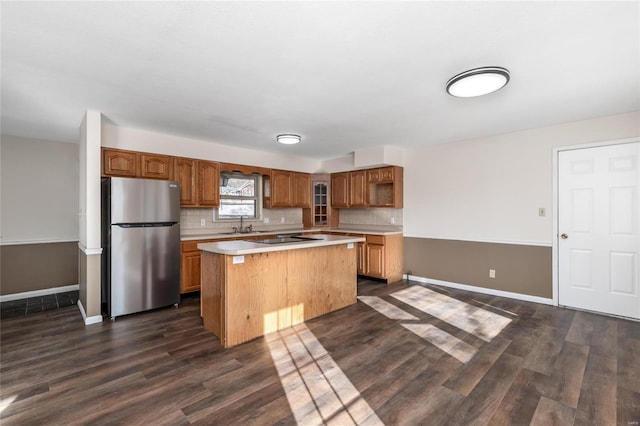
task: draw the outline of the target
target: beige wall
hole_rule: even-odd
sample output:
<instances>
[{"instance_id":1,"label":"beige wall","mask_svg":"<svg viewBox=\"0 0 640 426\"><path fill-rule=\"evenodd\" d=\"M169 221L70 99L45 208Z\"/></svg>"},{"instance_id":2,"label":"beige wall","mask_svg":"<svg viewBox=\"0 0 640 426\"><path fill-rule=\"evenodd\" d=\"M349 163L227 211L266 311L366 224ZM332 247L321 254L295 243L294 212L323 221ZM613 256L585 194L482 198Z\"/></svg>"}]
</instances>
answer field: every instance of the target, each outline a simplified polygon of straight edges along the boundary
<instances>
[{"instance_id":1,"label":"beige wall","mask_svg":"<svg viewBox=\"0 0 640 426\"><path fill-rule=\"evenodd\" d=\"M404 222L405 246L405 270L416 276L549 298L552 294L552 277L551 248L553 236L552 202L553 186L553 149L557 147L628 138L640 136L640 112L636 112L450 144L432 146L405 152ZM489 279L488 269L496 269L496 279ZM538 208L546 208L546 217L538 216Z\"/></svg>"},{"instance_id":2,"label":"beige wall","mask_svg":"<svg viewBox=\"0 0 640 426\"><path fill-rule=\"evenodd\" d=\"M0 244L12 244L55 241L78 241L78 144L24 138L7 135L2 135L0 141L1 158L0 163L0 207L2 211L0 222Z\"/></svg>"},{"instance_id":3,"label":"beige wall","mask_svg":"<svg viewBox=\"0 0 640 426\"><path fill-rule=\"evenodd\" d=\"M552 265L551 248L547 247L484 243L463 241L404 237L405 271L414 276L423 277L460 284L473 285L478 287L551 299L552 295L551 281ZM496 271L495 278L489 278L489 268Z\"/></svg>"},{"instance_id":4,"label":"beige wall","mask_svg":"<svg viewBox=\"0 0 640 426\"><path fill-rule=\"evenodd\" d=\"M114 148L125 149L208 160L273 168L313 173L320 169L322 163L318 160L291 155L276 154L264 151L239 148L218 143L175 136L145 130L121 127L106 123L102 127L102 146ZM273 140L264 143L278 143Z\"/></svg>"},{"instance_id":5,"label":"beige wall","mask_svg":"<svg viewBox=\"0 0 640 426\"><path fill-rule=\"evenodd\" d=\"M0 247L0 295L6 295L66 286L78 284L78 267L77 242L60 243L6 245Z\"/></svg>"},{"instance_id":6,"label":"beige wall","mask_svg":"<svg viewBox=\"0 0 640 426\"><path fill-rule=\"evenodd\" d=\"M503 241L519 243L540 243L552 245L552 166L553 148L563 146L640 136L640 112L636 112L542 128L455 143L432 146L405 152L404 221L405 236L479 241ZM547 208L547 217L538 217L539 207Z\"/></svg>"},{"instance_id":7,"label":"beige wall","mask_svg":"<svg viewBox=\"0 0 640 426\"><path fill-rule=\"evenodd\" d=\"M78 226L78 144L25 138L2 134L0 141L0 296L78 284L77 256Z\"/></svg>"}]
</instances>

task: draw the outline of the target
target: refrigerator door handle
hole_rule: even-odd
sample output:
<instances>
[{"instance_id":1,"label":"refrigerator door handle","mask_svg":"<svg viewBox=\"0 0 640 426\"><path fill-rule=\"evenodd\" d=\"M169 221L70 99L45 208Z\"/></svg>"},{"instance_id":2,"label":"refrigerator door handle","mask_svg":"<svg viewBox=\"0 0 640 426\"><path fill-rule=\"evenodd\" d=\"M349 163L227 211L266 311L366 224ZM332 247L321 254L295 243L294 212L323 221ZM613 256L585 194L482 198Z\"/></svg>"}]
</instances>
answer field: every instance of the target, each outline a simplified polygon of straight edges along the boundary
<instances>
[{"instance_id":1,"label":"refrigerator door handle","mask_svg":"<svg viewBox=\"0 0 640 426\"><path fill-rule=\"evenodd\" d=\"M177 224L179 222L158 222L154 223L122 223L114 224L114 226L117 226L123 228L130 228L153 227L162 227L173 226Z\"/></svg>"}]
</instances>

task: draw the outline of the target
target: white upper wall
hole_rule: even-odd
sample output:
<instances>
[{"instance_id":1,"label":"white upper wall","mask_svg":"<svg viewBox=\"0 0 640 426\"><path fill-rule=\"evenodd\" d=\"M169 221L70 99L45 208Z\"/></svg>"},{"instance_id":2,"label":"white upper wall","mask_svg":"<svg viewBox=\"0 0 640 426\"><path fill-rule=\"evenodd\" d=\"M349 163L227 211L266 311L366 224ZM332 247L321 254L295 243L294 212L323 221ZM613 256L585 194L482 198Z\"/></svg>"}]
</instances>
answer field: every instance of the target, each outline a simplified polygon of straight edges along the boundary
<instances>
[{"instance_id":1,"label":"white upper wall","mask_svg":"<svg viewBox=\"0 0 640 426\"><path fill-rule=\"evenodd\" d=\"M321 166L320 160L272 153L229 146L206 141L187 138L137 129L121 127L103 122L102 131L102 146L106 147L131 150L176 156L264 167L312 173L319 171Z\"/></svg>"},{"instance_id":2,"label":"white upper wall","mask_svg":"<svg viewBox=\"0 0 640 426\"><path fill-rule=\"evenodd\" d=\"M101 250L101 153L100 149L101 137L101 114L97 111L87 110L80 127L79 159L79 201L78 205L79 211L79 246L87 254L99 254Z\"/></svg>"},{"instance_id":3,"label":"white upper wall","mask_svg":"<svg viewBox=\"0 0 640 426\"><path fill-rule=\"evenodd\" d=\"M78 241L78 197L79 191L78 144L49 141L2 135L0 142L0 205L1 213L0 226L1 234L0 241L4 244L12 244L57 241Z\"/></svg>"},{"instance_id":4,"label":"white upper wall","mask_svg":"<svg viewBox=\"0 0 640 426\"><path fill-rule=\"evenodd\" d=\"M406 236L483 241L518 242L551 245L552 239L553 148L557 147L636 137L640 136L640 112L612 116L449 144L438 145L405 152L404 200L404 232ZM538 208L546 208L546 217L538 216Z\"/></svg>"}]
</instances>

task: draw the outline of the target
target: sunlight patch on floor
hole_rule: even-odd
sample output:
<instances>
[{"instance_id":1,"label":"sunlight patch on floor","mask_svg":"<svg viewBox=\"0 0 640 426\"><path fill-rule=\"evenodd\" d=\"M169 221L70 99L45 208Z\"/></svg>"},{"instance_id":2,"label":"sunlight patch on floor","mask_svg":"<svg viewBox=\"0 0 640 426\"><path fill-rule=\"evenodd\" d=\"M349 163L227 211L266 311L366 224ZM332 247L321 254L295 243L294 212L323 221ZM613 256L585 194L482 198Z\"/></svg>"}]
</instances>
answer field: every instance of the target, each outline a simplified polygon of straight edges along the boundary
<instances>
[{"instance_id":1,"label":"sunlight patch on floor","mask_svg":"<svg viewBox=\"0 0 640 426\"><path fill-rule=\"evenodd\" d=\"M299 425L320 425L325 424L348 425L358 425L362 424L379 425L383 424L375 413L310 330L303 324L292 329L266 336L271 355L293 414Z\"/></svg>"},{"instance_id":2,"label":"sunlight patch on floor","mask_svg":"<svg viewBox=\"0 0 640 426\"><path fill-rule=\"evenodd\" d=\"M11 396L0 400L0 413L2 413L6 408L10 406L12 402L16 399L18 395L13 395Z\"/></svg>"},{"instance_id":3,"label":"sunlight patch on floor","mask_svg":"<svg viewBox=\"0 0 640 426\"><path fill-rule=\"evenodd\" d=\"M418 320L419 318L376 296L358 296L358 300L359 300L366 304L380 313L384 315L388 318L396 320Z\"/></svg>"},{"instance_id":4,"label":"sunlight patch on floor","mask_svg":"<svg viewBox=\"0 0 640 426\"><path fill-rule=\"evenodd\" d=\"M473 335L487 342L491 341L498 334L510 323L511 319L505 317L420 286L413 286L390 294L395 298L421 311L433 316Z\"/></svg>"},{"instance_id":5,"label":"sunlight patch on floor","mask_svg":"<svg viewBox=\"0 0 640 426\"><path fill-rule=\"evenodd\" d=\"M502 308L497 307L490 304L485 303L475 299L473 299L473 301L479 304L481 304L489 308L501 311L509 315L513 316L517 316L519 315L515 313L504 309Z\"/></svg>"},{"instance_id":6,"label":"sunlight patch on floor","mask_svg":"<svg viewBox=\"0 0 640 426\"><path fill-rule=\"evenodd\" d=\"M477 349L465 342L430 324L403 324L401 325L422 338L463 363L470 361L477 352Z\"/></svg>"}]
</instances>

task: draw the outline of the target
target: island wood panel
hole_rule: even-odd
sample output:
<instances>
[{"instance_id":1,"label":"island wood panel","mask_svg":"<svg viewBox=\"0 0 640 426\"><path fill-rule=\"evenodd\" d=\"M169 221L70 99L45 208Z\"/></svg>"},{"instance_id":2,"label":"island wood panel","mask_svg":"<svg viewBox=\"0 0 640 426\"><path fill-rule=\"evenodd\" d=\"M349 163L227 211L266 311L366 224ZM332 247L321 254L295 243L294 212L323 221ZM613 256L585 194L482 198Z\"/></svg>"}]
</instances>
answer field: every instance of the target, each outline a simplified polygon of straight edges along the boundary
<instances>
[{"instance_id":1,"label":"island wood panel","mask_svg":"<svg viewBox=\"0 0 640 426\"><path fill-rule=\"evenodd\" d=\"M223 314L224 310L224 291L225 273L224 256L207 253L202 253L202 260L201 271L202 279L202 288L200 298L200 309L204 327L220 338L220 342L224 342L225 318ZM203 278L208 276L208 280Z\"/></svg>"},{"instance_id":2,"label":"island wood panel","mask_svg":"<svg viewBox=\"0 0 640 426\"><path fill-rule=\"evenodd\" d=\"M226 339L224 343L225 347L230 347L250 340L256 337L291 326L291 305L287 296L287 272L288 251L275 252L244 255L244 263L238 264L233 264L233 256L226 256L225 264L227 270L225 295Z\"/></svg>"},{"instance_id":3,"label":"island wood panel","mask_svg":"<svg viewBox=\"0 0 640 426\"><path fill-rule=\"evenodd\" d=\"M202 313L205 328L219 337L223 346L230 347L274 331L281 330L338 309L356 303L357 280L356 269L356 248L342 245L244 255L243 263L233 263L234 257L202 251Z\"/></svg>"}]
</instances>

